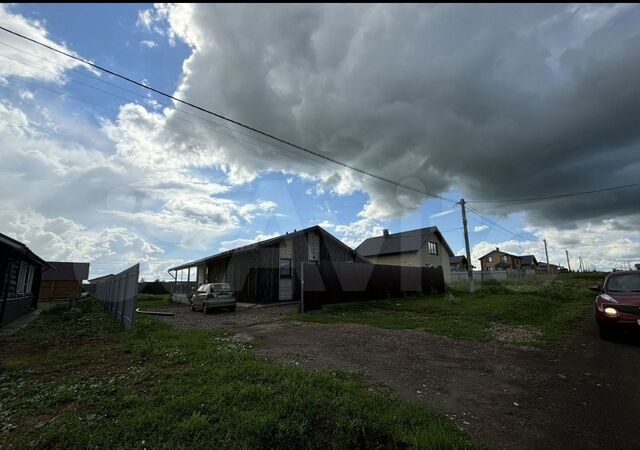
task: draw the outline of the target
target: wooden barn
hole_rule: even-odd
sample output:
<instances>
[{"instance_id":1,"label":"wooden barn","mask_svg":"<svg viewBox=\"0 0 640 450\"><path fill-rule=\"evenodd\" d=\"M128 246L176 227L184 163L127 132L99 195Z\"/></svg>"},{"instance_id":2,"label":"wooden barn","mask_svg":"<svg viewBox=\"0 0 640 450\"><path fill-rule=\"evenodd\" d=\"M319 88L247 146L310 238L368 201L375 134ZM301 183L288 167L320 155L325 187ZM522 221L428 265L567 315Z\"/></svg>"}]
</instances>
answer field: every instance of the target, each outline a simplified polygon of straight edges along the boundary
<instances>
[{"instance_id":1,"label":"wooden barn","mask_svg":"<svg viewBox=\"0 0 640 450\"><path fill-rule=\"evenodd\" d=\"M43 271L50 270L52 266L30 250L25 244L0 233L0 327L37 308L39 287Z\"/></svg>"},{"instance_id":2,"label":"wooden barn","mask_svg":"<svg viewBox=\"0 0 640 450\"><path fill-rule=\"evenodd\" d=\"M49 300L68 299L81 292L83 280L88 280L90 264L78 262L60 262L50 261L49 264L54 268L43 273L40 287L39 296L40 300Z\"/></svg>"},{"instance_id":3,"label":"wooden barn","mask_svg":"<svg viewBox=\"0 0 640 450\"><path fill-rule=\"evenodd\" d=\"M300 279L299 272L302 263L325 262L350 262L369 263L353 250L318 225L306 229L289 233L270 239L227 251L171 268L169 272L177 282L179 277L183 281L196 281L198 285L210 282L228 282L237 293L237 300L242 301L268 303L282 301L300 301Z\"/></svg>"}]
</instances>

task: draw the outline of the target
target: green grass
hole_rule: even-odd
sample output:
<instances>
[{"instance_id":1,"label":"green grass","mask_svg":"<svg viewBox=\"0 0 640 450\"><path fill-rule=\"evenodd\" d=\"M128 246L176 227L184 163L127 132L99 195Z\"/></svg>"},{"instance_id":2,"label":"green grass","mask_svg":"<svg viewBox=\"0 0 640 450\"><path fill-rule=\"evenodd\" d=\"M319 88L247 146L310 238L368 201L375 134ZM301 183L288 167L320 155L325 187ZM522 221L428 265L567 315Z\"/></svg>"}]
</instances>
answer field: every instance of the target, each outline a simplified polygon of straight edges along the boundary
<instances>
[{"instance_id":1,"label":"green grass","mask_svg":"<svg viewBox=\"0 0 640 450\"><path fill-rule=\"evenodd\" d=\"M540 333L531 343L538 344L563 340L577 327L591 308L595 297L587 286L602 280L603 275L581 274L566 274L550 281L539 278L526 278L503 283L484 283L477 293L471 294L453 289L446 295L441 295L326 305L322 310L292 317L299 320L321 323L356 323L394 329L421 329L431 333L462 339L488 341L495 339L490 327L495 324L511 327L527 327Z\"/></svg>"},{"instance_id":2,"label":"green grass","mask_svg":"<svg viewBox=\"0 0 640 450\"><path fill-rule=\"evenodd\" d=\"M310 372L261 360L220 332L197 330L179 331L154 318L139 316L133 332L122 331L94 300L81 300L72 308L63 304L50 308L26 329L0 342L0 438L3 448L144 448L154 449L211 448L249 449L255 448L479 448L451 422L423 407L403 402L381 389L367 387L355 378L338 373Z\"/></svg>"},{"instance_id":3,"label":"green grass","mask_svg":"<svg viewBox=\"0 0 640 450\"><path fill-rule=\"evenodd\" d=\"M179 303L173 303L172 296L171 294L139 294L138 296L137 305L140 309L145 310L159 310L168 308L170 306L175 306L182 305Z\"/></svg>"}]
</instances>

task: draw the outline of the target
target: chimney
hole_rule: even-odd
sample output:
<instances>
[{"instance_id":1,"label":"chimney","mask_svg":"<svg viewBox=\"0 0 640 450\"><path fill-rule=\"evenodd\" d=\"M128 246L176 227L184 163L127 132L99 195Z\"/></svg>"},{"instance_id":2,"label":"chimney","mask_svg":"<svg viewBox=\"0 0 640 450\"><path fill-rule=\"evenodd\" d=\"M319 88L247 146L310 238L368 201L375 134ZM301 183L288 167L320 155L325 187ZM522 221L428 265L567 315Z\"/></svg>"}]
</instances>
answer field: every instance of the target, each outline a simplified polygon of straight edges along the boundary
<instances>
[{"instance_id":1,"label":"chimney","mask_svg":"<svg viewBox=\"0 0 640 450\"><path fill-rule=\"evenodd\" d=\"M389 236L389 231L388 229L384 229L383 231L383 235L385 238Z\"/></svg>"},{"instance_id":2,"label":"chimney","mask_svg":"<svg viewBox=\"0 0 640 450\"><path fill-rule=\"evenodd\" d=\"M498 251L500 251L498 246L497 248L496 246L496 251L500 252Z\"/></svg>"}]
</instances>

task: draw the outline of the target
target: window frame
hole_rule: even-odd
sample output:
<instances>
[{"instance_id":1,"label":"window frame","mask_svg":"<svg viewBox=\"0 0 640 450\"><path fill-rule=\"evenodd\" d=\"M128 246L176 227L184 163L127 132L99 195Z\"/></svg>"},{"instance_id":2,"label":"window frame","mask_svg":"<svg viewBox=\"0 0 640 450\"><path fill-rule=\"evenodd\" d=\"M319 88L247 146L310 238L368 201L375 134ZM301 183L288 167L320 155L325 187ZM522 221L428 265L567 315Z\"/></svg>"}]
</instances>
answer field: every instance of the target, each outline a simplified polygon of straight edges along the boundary
<instances>
[{"instance_id":1,"label":"window frame","mask_svg":"<svg viewBox=\"0 0 640 450\"><path fill-rule=\"evenodd\" d=\"M25 293L30 294L33 292L33 280L34 276L35 268L34 266L29 266L25 282Z\"/></svg>"},{"instance_id":2,"label":"window frame","mask_svg":"<svg viewBox=\"0 0 640 450\"><path fill-rule=\"evenodd\" d=\"M281 258L283 257L279 258L279 278L292 278L292 258ZM288 262L288 274L284 274L282 273L283 265L282 266L284 260Z\"/></svg>"},{"instance_id":3,"label":"window frame","mask_svg":"<svg viewBox=\"0 0 640 450\"><path fill-rule=\"evenodd\" d=\"M428 241L427 244L428 250L428 254L437 256L438 254L438 246L436 242ZM434 250L432 253L432 245Z\"/></svg>"},{"instance_id":4,"label":"window frame","mask_svg":"<svg viewBox=\"0 0 640 450\"><path fill-rule=\"evenodd\" d=\"M27 274L28 268L27 264L21 260L18 274L16 286L16 294L24 295L26 291L24 291Z\"/></svg>"}]
</instances>

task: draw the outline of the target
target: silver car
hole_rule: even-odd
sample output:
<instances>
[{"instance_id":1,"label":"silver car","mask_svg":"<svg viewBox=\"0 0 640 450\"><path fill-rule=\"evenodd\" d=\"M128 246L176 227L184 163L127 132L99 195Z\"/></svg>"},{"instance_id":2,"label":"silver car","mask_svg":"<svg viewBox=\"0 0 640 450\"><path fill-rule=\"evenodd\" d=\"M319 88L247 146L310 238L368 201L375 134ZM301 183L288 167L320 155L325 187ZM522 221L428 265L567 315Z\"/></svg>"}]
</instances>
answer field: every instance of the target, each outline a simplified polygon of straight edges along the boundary
<instances>
[{"instance_id":1,"label":"silver car","mask_svg":"<svg viewBox=\"0 0 640 450\"><path fill-rule=\"evenodd\" d=\"M201 309L206 315L211 309L218 308L227 308L234 312L236 308L236 300L234 291L228 283L208 283L200 286L195 292L190 301L191 310L193 311Z\"/></svg>"}]
</instances>

